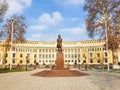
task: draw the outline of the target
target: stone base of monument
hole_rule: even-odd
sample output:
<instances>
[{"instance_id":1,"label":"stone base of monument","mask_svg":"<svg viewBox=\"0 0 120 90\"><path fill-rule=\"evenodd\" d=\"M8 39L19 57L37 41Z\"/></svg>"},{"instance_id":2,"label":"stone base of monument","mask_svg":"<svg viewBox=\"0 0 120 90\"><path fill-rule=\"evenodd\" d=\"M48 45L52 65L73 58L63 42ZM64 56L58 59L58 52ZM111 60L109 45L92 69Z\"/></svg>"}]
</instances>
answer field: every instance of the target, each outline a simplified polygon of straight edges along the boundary
<instances>
[{"instance_id":1,"label":"stone base of monument","mask_svg":"<svg viewBox=\"0 0 120 90\"><path fill-rule=\"evenodd\" d=\"M88 75L88 74L81 72L73 70L69 70L68 68L64 68L64 57L63 53L57 53L56 62L56 68L52 68L51 70L46 70L32 75L34 76L47 77L70 77L83 76Z\"/></svg>"},{"instance_id":2,"label":"stone base of monument","mask_svg":"<svg viewBox=\"0 0 120 90\"><path fill-rule=\"evenodd\" d=\"M53 68L50 70L55 71L59 70L57 71L63 71L70 70L68 68L64 68L64 54L62 53L57 53L56 58L56 68Z\"/></svg>"},{"instance_id":3,"label":"stone base of monument","mask_svg":"<svg viewBox=\"0 0 120 90\"><path fill-rule=\"evenodd\" d=\"M32 76L45 77L74 77L82 76L86 76L90 75L82 72L81 72L73 70L44 70L46 71L39 72L32 75Z\"/></svg>"}]
</instances>

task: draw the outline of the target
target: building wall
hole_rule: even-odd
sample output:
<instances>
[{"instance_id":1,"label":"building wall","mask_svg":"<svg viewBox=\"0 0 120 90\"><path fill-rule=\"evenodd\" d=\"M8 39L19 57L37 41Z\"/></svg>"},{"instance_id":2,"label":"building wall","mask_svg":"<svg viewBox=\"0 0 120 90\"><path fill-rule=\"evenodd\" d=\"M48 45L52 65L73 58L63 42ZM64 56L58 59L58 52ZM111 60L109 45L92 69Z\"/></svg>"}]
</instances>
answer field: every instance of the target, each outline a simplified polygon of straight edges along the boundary
<instances>
[{"instance_id":1,"label":"building wall","mask_svg":"<svg viewBox=\"0 0 120 90\"><path fill-rule=\"evenodd\" d=\"M41 65L45 63L46 64L55 64L57 50L56 45L58 43L54 42L39 42L31 41L27 41L24 43L19 43L12 45L16 48L12 51L12 55L13 57L11 61L11 53L9 49L7 52L5 64L8 65L9 65L12 60L12 62L13 65L17 65L19 63L21 65L25 65L27 61L28 64L35 64L36 62L40 64ZM91 40L89 41L70 42L63 42L63 46L64 60L65 64L76 64L74 63L81 64L85 63L90 64L107 64L107 59L105 55L106 50L105 52L103 45L105 44L104 40ZM5 50L3 46L4 42L3 40L0 47L0 63L1 65L3 63L3 59ZM110 50L109 52L109 63L113 63L112 60L112 55Z\"/></svg>"}]
</instances>

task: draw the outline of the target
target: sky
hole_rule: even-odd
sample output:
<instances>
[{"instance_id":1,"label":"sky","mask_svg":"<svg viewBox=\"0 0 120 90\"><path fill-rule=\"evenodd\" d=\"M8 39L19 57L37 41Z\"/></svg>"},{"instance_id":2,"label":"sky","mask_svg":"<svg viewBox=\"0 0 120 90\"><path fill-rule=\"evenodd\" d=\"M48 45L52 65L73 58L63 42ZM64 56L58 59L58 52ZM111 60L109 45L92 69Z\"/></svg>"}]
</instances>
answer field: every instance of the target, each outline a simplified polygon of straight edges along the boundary
<instances>
[{"instance_id":1,"label":"sky","mask_svg":"<svg viewBox=\"0 0 120 90\"><path fill-rule=\"evenodd\" d=\"M59 34L60 34L64 42L65 41L78 41L91 40L88 37L85 26L85 13L83 9L84 1L85 0L7 0L9 4L9 8L6 15L8 17L12 16L14 14L21 15L25 15L26 19L26 23L28 26L25 36L27 40L34 41L56 41L57 38Z\"/></svg>"}]
</instances>

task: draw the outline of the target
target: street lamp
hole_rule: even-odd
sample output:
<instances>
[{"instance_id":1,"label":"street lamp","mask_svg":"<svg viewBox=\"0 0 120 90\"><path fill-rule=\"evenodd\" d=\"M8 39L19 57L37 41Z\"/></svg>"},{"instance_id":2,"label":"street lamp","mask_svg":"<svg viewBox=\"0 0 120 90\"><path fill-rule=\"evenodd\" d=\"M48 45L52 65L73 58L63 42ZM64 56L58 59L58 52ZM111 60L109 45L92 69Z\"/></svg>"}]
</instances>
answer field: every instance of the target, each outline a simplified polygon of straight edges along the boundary
<instances>
[{"instance_id":1,"label":"street lamp","mask_svg":"<svg viewBox=\"0 0 120 90\"><path fill-rule=\"evenodd\" d=\"M10 48L11 54L10 67L10 71L12 68L12 52L13 40L13 35L14 27L14 23L16 19L11 19L12 28L11 33L11 47Z\"/></svg>"},{"instance_id":2,"label":"street lamp","mask_svg":"<svg viewBox=\"0 0 120 90\"><path fill-rule=\"evenodd\" d=\"M87 63L85 61L85 69L87 72ZM86 58L88 57L84 56L85 60L86 60Z\"/></svg>"},{"instance_id":3,"label":"street lamp","mask_svg":"<svg viewBox=\"0 0 120 90\"><path fill-rule=\"evenodd\" d=\"M27 72L27 68L28 58L29 56L27 54L26 59L26 70Z\"/></svg>"},{"instance_id":4,"label":"street lamp","mask_svg":"<svg viewBox=\"0 0 120 90\"><path fill-rule=\"evenodd\" d=\"M106 30L105 29L106 33L105 31L106 35L106 47L107 57L107 61L108 63L107 62L108 70L109 72L109 59L108 46L108 31Z\"/></svg>"}]
</instances>

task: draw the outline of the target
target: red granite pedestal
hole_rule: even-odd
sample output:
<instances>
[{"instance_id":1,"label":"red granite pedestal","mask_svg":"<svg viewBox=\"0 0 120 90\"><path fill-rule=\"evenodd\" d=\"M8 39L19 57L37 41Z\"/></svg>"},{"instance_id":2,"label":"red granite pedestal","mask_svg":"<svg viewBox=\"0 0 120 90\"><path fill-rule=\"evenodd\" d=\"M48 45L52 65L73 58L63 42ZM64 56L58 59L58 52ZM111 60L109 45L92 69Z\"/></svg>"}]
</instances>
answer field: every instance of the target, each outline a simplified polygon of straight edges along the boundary
<instances>
[{"instance_id":1,"label":"red granite pedestal","mask_svg":"<svg viewBox=\"0 0 120 90\"><path fill-rule=\"evenodd\" d=\"M56 68L52 68L51 70L53 71L56 70L68 70L68 68L64 68L64 54L62 53L57 53L56 58Z\"/></svg>"},{"instance_id":2,"label":"red granite pedestal","mask_svg":"<svg viewBox=\"0 0 120 90\"><path fill-rule=\"evenodd\" d=\"M47 77L70 77L83 76L88 75L88 74L74 70L69 70L68 68L64 68L64 54L62 53L57 53L56 58L56 68L52 68L51 70L47 70L33 74L33 76Z\"/></svg>"}]
</instances>

